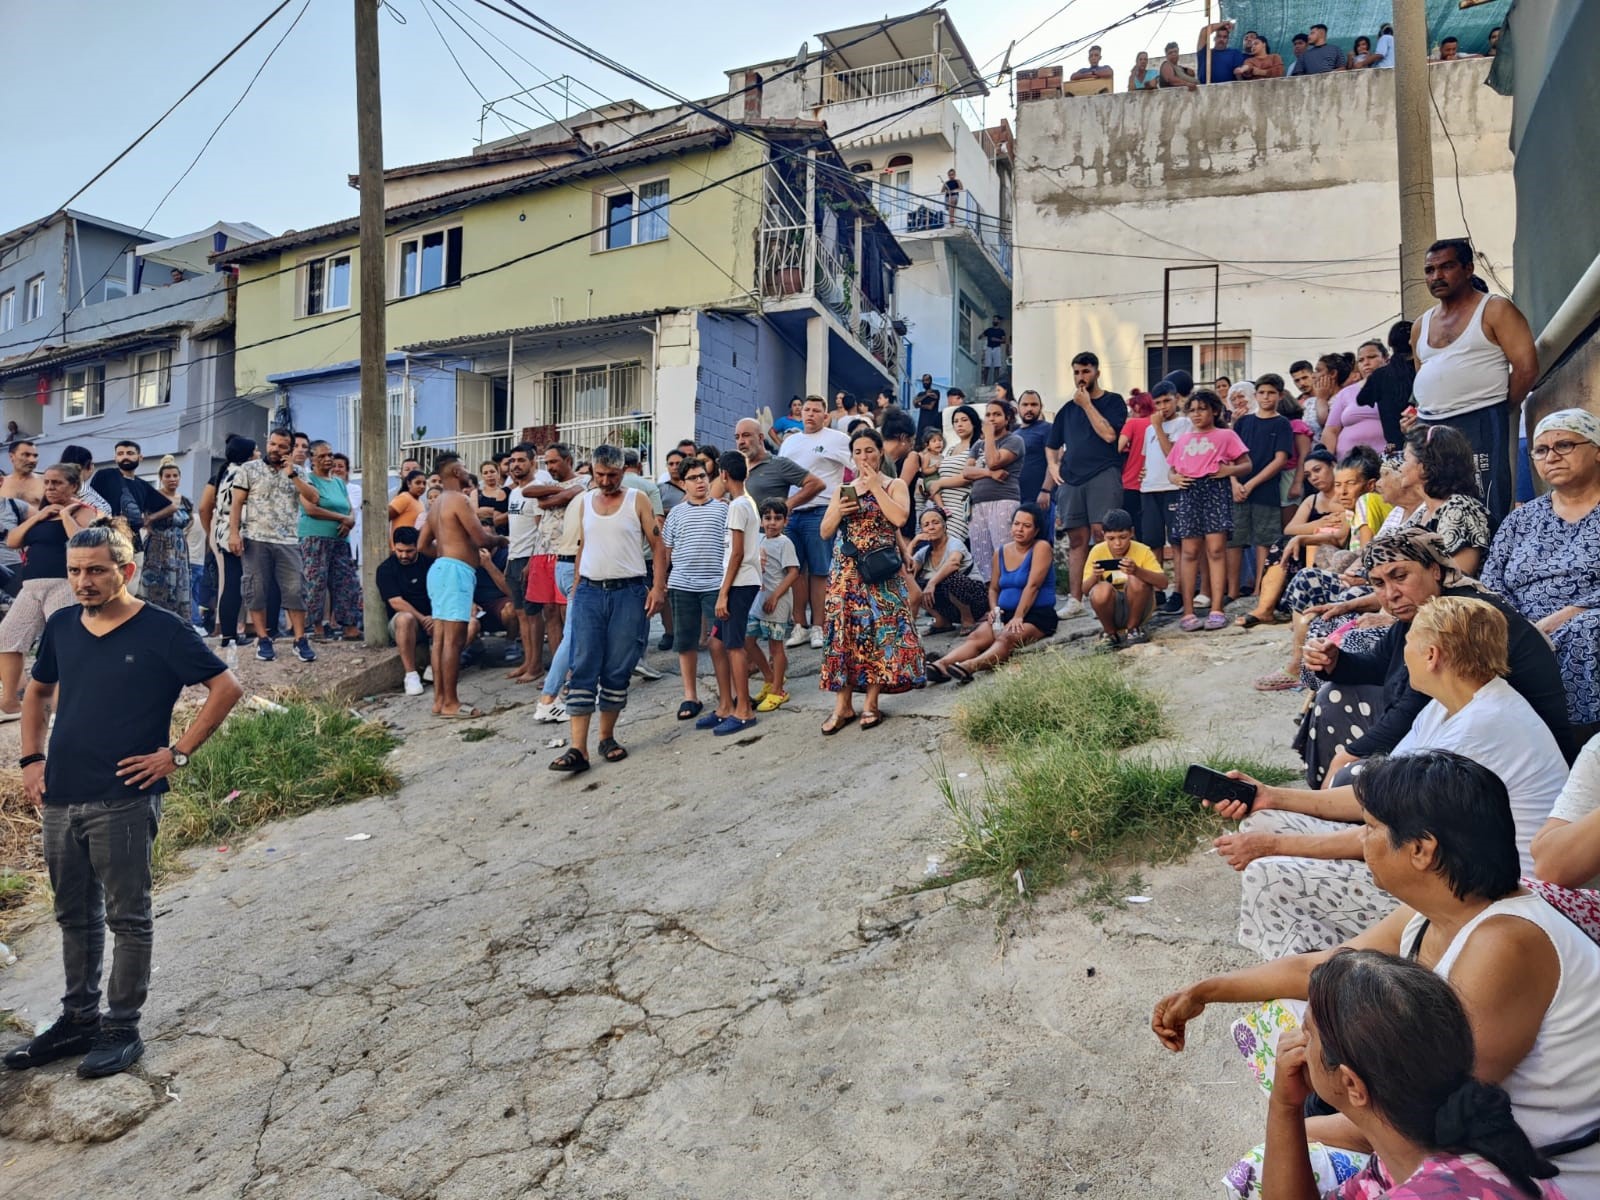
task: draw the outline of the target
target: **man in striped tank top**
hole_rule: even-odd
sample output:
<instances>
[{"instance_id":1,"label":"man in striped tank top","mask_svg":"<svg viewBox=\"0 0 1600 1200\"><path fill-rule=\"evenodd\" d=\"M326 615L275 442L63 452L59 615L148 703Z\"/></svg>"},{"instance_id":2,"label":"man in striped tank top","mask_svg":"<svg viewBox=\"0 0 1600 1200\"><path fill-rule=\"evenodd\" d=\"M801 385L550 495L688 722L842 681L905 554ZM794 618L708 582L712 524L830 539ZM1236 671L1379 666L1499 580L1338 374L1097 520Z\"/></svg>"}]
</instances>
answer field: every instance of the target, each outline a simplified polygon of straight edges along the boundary
<instances>
[{"instance_id":1,"label":"man in striped tank top","mask_svg":"<svg viewBox=\"0 0 1600 1200\"><path fill-rule=\"evenodd\" d=\"M550 765L552 771L576 774L589 770L588 737L592 715L598 710L600 718L599 752L607 762L620 762L628 753L614 738L618 715L626 703L629 678L642 652L649 619L662 606L667 561L649 500L641 491L622 487L624 457L621 449L604 444L596 448L591 459L593 486L570 519L582 521L575 566L577 583L570 600L572 653L566 705L571 725L570 748ZM654 580L648 578L644 550L647 542L654 562Z\"/></svg>"}]
</instances>

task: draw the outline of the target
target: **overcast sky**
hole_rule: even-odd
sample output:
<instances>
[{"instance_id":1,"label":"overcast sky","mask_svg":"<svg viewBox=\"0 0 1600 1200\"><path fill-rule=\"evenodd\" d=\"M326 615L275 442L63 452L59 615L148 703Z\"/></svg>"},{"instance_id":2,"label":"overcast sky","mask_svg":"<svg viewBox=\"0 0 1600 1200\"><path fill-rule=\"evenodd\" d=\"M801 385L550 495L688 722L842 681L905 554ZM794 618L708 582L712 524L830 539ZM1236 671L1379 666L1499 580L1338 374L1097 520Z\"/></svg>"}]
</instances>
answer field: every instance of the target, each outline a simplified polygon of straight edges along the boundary
<instances>
[{"instance_id":1,"label":"overcast sky","mask_svg":"<svg viewBox=\"0 0 1600 1200\"><path fill-rule=\"evenodd\" d=\"M358 203L345 178L356 169L352 0L309 0L309 8L187 178L161 202L306 1L296 0L139 147L71 206L172 237L224 219L251 221L274 233L353 215ZM7 47L7 116L0 128L0 159L7 166L0 190L0 231L18 226L57 209L275 6L276 0L56 0L48 4L0 0ZM579 81L573 112L603 96L658 106L671 101L522 29L469 0L389 0L405 21L380 13L386 166L468 154L478 138L481 101L448 56L427 14L437 20L472 81L492 100L567 74ZM794 5L767 0L740 5L702 0L551 5L525 0L524 5L618 62L693 99L726 89L722 70L794 54L818 32L873 20L888 12L841 0ZM946 9L979 65L993 74L1009 41L1021 38L1013 62L1097 31L1136 8L1136 0L1067 0L985 0L951 0ZM1182 0L1172 11L1139 20L1101 38L1121 88L1134 53L1174 38L1188 48L1202 22L1203 0ZM442 13L451 12L506 66L510 77L469 42ZM1005 94L995 95L985 114L990 124L1009 111ZM543 105L562 117L564 100L546 88ZM506 136L509 127L490 116L485 140ZM479 20L516 51L495 43L471 18ZM1081 49L1067 61L1082 66Z\"/></svg>"}]
</instances>

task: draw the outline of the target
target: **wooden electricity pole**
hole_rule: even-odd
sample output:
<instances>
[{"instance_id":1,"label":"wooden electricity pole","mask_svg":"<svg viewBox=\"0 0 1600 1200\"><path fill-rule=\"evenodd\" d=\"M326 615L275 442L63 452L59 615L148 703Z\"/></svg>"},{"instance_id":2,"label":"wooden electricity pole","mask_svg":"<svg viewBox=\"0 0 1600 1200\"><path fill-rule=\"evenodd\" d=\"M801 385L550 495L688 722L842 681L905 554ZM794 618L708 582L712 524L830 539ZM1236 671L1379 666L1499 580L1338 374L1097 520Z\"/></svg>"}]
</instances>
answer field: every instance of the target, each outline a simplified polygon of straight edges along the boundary
<instances>
[{"instance_id":1,"label":"wooden electricity pole","mask_svg":"<svg viewBox=\"0 0 1600 1200\"><path fill-rule=\"evenodd\" d=\"M365 642L370 646L387 646L387 606L378 591L374 573L388 555L388 418L385 304L384 194L378 20L381 0L354 0L356 89L359 174L360 373L359 444L362 473L362 564Z\"/></svg>"},{"instance_id":2,"label":"wooden electricity pole","mask_svg":"<svg viewBox=\"0 0 1600 1200\"><path fill-rule=\"evenodd\" d=\"M1424 278L1425 249L1437 238L1431 132L1432 108L1429 77L1428 34L1424 0L1395 0L1393 11L1396 64L1393 70L1396 108L1401 252L1402 316L1414 321L1433 303Z\"/></svg>"}]
</instances>

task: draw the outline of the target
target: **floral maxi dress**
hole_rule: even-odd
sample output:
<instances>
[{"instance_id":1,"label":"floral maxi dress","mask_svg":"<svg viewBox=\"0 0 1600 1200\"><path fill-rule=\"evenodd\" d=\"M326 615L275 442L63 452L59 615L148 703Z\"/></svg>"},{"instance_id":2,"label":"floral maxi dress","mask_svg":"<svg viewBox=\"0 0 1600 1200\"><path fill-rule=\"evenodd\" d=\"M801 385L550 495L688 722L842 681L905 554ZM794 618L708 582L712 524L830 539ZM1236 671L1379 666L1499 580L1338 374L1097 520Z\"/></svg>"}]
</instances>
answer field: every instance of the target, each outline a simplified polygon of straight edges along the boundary
<instances>
[{"instance_id":1,"label":"floral maxi dress","mask_svg":"<svg viewBox=\"0 0 1600 1200\"><path fill-rule=\"evenodd\" d=\"M190 574L186 530L193 518L191 501L181 497L175 514L149 524L142 576L145 598L149 603L175 614L188 624L191 615Z\"/></svg>"},{"instance_id":2,"label":"floral maxi dress","mask_svg":"<svg viewBox=\"0 0 1600 1200\"><path fill-rule=\"evenodd\" d=\"M862 492L859 511L843 519L834 541L833 556L824 605L824 656L820 677L821 690L836 692L848 687L862 692L872 686L892 695L925 685L924 654L910 615L906 586L900 572L877 584L862 580L855 559L845 549L859 555L886 545L896 546L896 531L870 493Z\"/></svg>"}]
</instances>

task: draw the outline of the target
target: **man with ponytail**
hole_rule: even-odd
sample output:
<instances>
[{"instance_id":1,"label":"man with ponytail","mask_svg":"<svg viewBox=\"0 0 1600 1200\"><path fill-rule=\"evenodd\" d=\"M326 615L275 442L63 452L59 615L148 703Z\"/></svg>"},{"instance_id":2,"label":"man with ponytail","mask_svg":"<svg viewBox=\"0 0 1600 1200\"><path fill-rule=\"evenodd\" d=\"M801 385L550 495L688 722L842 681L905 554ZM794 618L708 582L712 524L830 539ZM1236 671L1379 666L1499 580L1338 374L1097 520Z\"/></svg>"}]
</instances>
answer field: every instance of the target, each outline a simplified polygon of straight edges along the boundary
<instances>
[{"instance_id":1,"label":"man with ponytail","mask_svg":"<svg viewBox=\"0 0 1600 1200\"><path fill-rule=\"evenodd\" d=\"M124 520L103 518L73 534L66 546L66 577L77 603L53 614L45 627L22 707L20 766L28 799L43 810L43 847L61 932L66 987L60 1016L31 1040L4 1055L5 1066L23 1070L80 1054L79 1076L93 1078L125 1071L144 1053L138 1025L150 978L153 937L150 857L169 775L183 768L243 695L239 683L185 620L136 598L126 590L135 570L133 542ZM206 703L180 738L171 740L172 711L184 687L198 683L208 689ZM104 1015L99 1008L106 927L115 937ZM46 751L47 721L52 706L56 712Z\"/></svg>"}]
</instances>

